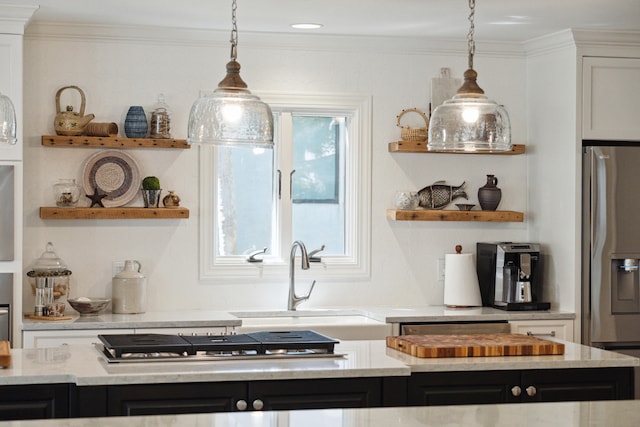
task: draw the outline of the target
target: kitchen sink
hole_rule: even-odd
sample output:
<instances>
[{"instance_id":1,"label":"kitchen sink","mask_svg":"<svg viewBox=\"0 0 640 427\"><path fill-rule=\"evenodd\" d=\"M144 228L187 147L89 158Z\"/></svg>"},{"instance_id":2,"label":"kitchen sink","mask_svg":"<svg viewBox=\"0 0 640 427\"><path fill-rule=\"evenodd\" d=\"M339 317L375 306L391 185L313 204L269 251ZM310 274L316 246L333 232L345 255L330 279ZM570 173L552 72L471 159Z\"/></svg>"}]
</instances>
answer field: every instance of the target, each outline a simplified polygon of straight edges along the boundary
<instances>
[{"instance_id":1,"label":"kitchen sink","mask_svg":"<svg viewBox=\"0 0 640 427\"><path fill-rule=\"evenodd\" d=\"M242 325L235 330L239 333L245 333L259 331L290 330L312 330L339 340L367 340L384 339L391 334L391 325L371 319L366 316L359 314L354 310L341 310L327 309L329 310L263 311L229 312L242 320Z\"/></svg>"}]
</instances>

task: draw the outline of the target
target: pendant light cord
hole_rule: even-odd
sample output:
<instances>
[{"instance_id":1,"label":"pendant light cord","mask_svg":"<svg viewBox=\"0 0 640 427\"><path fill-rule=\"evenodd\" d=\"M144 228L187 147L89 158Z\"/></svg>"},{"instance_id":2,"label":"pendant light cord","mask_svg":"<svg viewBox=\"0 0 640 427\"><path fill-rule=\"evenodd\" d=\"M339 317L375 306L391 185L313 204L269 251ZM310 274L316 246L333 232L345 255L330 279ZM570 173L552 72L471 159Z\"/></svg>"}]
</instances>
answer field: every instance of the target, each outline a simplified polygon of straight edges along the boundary
<instances>
[{"instance_id":1,"label":"pendant light cord","mask_svg":"<svg viewBox=\"0 0 640 427\"><path fill-rule=\"evenodd\" d=\"M470 28L468 34L468 68L473 70L473 57L475 53L474 31L475 29L474 23L475 7L475 0L469 0L470 13L468 18L470 23Z\"/></svg>"},{"instance_id":2,"label":"pendant light cord","mask_svg":"<svg viewBox=\"0 0 640 427\"><path fill-rule=\"evenodd\" d=\"M231 46L231 60L236 62L237 56L237 46L238 40L237 21L236 17L237 5L236 0L232 0L232 23L231 40L230 38Z\"/></svg>"}]
</instances>

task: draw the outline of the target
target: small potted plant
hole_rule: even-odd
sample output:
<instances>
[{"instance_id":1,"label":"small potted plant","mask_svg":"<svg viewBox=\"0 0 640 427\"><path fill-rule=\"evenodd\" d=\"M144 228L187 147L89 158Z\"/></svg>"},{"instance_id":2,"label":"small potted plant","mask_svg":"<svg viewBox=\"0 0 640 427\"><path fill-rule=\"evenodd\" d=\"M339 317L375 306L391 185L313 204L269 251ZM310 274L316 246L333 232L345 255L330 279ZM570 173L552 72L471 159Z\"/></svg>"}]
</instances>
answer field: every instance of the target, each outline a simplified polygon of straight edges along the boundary
<instances>
[{"instance_id":1,"label":"small potted plant","mask_svg":"<svg viewBox=\"0 0 640 427\"><path fill-rule=\"evenodd\" d=\"M144 203L145 208L153 207L158 207L160 199L161 191L160 183L158 178L154 176L146 176L142 181L142 192Z\"/></svg>"}]
</instances>

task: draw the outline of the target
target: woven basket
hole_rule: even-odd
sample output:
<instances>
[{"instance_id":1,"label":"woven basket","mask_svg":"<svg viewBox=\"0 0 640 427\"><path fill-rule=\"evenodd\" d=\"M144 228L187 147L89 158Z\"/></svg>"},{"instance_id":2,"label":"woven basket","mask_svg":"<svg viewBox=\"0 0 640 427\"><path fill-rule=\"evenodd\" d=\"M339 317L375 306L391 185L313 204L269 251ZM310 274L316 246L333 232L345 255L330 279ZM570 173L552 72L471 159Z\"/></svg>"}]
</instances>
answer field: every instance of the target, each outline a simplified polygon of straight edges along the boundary
<instances>
[{"instance_id":1,"label":"woven basket","mask_svg":"<svg viewBox=\"0 0 640 427\"><path fill-rule=\"evenodd\" d=\"M421 111L415 108L405 109L397 116L397 126L401 128L401 136L402 140L421 141L426 141L428 138L428 130L429 120L427 116ZM409 126L402 126L400 122L402 117L409 112L414 112L420 115L424 119L425 123L425 127L419 128L413 128Z\"/></svg>"}]
</instances>

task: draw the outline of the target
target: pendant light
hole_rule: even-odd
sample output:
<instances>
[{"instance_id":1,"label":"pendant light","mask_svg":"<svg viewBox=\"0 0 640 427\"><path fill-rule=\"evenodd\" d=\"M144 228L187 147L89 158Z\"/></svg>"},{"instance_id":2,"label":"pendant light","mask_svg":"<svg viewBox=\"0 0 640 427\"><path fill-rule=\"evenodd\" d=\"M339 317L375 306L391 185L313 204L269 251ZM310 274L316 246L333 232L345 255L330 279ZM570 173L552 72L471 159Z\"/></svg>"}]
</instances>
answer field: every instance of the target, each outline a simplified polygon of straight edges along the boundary
<instances>
[{"instance_id":1,"label":"pendant light","mask_svg":"<svg viewBox=\"0 0 640 427\"><path fill-rule=\"evenodd\" d=\"M487 152L511 150L511 134L509 117L505 108L490 100L484 95L484 91L476 84L477 73L473 68L473 57L475 52L474 29L475 0L469 0L470 15L469 13L470 29L468 35L468 68L464 74L464 82L453 97L435 108L431 117L428 133L428 151L480 151Z\"/></svg>"},{"instance_id":2,"label":"pendant light","mask_svg":"<svg viewBox=\"0 0 640 427\"><path fill-rule=\"evenodd\" d=\"M273 119L270 107L247 89L247 85L239 75L240 65L237 61L237 28L236 13L237 7L236 0L232 1L231 59L226 66L227 75L219 84L216 90L209 94L202 96L194 102L189 117L187 143L192 144L212 144L216 145L258 147L273 148Z\"/></svg>"},{"instance_id":3,"label":"pendant light","mask_svg":"<svg viewBox=\"0 0 640 427\"><path fill-rule=\"evenodd\" d=\"M16 144L17 140L16 133L16 113L12 102L9 97L0 93L0 143Z\"/></svg>"}]
</instances>

